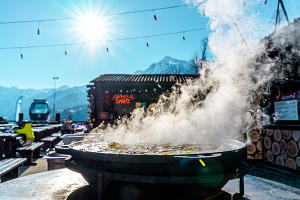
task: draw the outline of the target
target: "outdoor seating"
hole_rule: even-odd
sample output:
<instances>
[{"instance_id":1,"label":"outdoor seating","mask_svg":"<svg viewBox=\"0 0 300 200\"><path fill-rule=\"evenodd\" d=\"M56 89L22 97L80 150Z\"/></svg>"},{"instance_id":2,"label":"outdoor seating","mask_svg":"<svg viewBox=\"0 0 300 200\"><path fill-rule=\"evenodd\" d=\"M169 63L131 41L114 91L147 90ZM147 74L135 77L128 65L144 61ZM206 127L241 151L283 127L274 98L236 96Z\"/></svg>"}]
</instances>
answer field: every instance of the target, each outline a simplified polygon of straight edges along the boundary
<instances>
[{"instance_id":1,"label":"outdoor seating","mask_svg":"<svg viewBox=\"0 0 300 200\"><path fill-rule=\"evenodd\" d=\"M13 133L0 133L0 153L2 158L9 158L16 157L16 149L19 145L19 144L18 140L21 139L17 134Z\"/></svg>"},{"instance_id":2,"label":"outdoor seating","mask_svg":"<svg viewBox=\"0 0 300 200\"><path fill-rule=\"evenodd\" d=\"M32 164L34 158L39 158L40 156L40 152L41 148L44 144L44 142L33 142L31 145L18 148L17 149L17 153L18 151L21 155L21 157L27 158L27 162L25 163L26 165L31 164Z\"/></svg>"},{"instance_id":3,"label":"outdoor seating","mask_svg":"<svg viewBox=\"0 0 300 200\"><path fill-rule=\"evenodd\" d=\"M19 175L19 167L26 162L27 159L25 158L10 158L8 159L0 160L0 183L8 180L13 178L17 178Z\"/></svg>"},{"instance_id":4,"label":"outdoor seating","mask_svg":"<svg viewBox=\"0 0 300 200\"><path fill-rule=\"evenodd\" d=\"M40 141L44 142L43 150L45 150L49 148L54 148L56 143L58 143L58 137L49 136L44 138Z\"/></svg>"}]
</instances>

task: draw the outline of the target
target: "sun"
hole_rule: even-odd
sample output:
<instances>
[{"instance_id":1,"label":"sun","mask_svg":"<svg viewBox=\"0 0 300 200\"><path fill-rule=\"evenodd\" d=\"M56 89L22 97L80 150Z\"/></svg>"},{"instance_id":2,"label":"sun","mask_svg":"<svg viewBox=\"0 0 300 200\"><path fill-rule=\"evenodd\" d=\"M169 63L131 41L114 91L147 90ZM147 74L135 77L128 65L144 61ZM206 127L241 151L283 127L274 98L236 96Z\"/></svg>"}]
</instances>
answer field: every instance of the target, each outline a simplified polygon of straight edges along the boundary
<instances>
[{"instance_id":1,"label":"sun","mask_svg":"<svg viewBox=\"0 0 300 200\"><path fill-rule=\"evenodd\" d=\"M91 47L96 47L100 46L104 44L110 39L109 37L111 33L111 24L109 23L109 19L104 15L99 12L94 11L90 11L77 15L75 25L75 32L77 37L79 37L79 40L84 43Z\"/></svg>"},{"instance_id":2,"label":"sun","mask_svg":"<svg viewBox=\"0 0 300 200\"><path fill-rule=\"evenodd\" d=\"M82 16L79 20L78 28L79 32L79 35L85 40L89 42L97 42L105 37L106 32L106 28L104 23L98 15L94 14L89 14L85 16Z\"/></svg>"}]
</instances>

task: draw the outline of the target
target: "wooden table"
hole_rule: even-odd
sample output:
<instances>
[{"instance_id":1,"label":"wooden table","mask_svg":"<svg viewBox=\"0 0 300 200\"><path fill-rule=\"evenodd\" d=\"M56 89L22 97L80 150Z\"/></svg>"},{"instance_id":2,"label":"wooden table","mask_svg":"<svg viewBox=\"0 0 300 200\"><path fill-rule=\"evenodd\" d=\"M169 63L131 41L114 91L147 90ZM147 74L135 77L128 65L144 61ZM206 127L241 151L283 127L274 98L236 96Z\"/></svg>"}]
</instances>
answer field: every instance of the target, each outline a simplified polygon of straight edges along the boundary
<instances>
[{"instance_id":1,"label":"wooden table","mask_svg":"<svg viewBox=\"0 0 300 200\"><path fill-rule=\"evenodd\" d=\"M0 153L2 158L7 158L16 157L16 149L19 145L19 143L18 141L20 138L17 134L13 133L0 133Z\"/></svg>"}]
</instances>

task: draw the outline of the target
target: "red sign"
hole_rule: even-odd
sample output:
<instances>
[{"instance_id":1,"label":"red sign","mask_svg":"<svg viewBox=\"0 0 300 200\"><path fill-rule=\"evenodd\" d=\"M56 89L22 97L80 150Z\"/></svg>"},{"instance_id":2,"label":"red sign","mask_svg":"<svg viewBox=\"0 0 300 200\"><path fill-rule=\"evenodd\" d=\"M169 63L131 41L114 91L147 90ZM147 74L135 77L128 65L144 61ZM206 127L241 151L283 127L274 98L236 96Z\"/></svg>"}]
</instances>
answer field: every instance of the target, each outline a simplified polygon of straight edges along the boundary
<instances>
[{"instance_id":1,"label":"red sign","mask_svg":"<svg viewBox=\"0 0 300 200\"><path fill-rule=\"evenodd\" d=\"M134 99L134 97L131 93L131 95L123 95L115 94L112 99L113 100L115 100L115 104L129 104L132 102L130 101Z\"/></svg>"},{"instance_id":2,"label":"red sign","mask_svg":"<svg viewBox=\"0 0 300 200\"><path fill-rule=\"evenodd\" d=\"M276 102L281 101L296 100L297 98L296 93L294 92L288 92L290 93L286 93L280 94L276 96L275 97L274 101Z\"/></svg>"}]
</instances>

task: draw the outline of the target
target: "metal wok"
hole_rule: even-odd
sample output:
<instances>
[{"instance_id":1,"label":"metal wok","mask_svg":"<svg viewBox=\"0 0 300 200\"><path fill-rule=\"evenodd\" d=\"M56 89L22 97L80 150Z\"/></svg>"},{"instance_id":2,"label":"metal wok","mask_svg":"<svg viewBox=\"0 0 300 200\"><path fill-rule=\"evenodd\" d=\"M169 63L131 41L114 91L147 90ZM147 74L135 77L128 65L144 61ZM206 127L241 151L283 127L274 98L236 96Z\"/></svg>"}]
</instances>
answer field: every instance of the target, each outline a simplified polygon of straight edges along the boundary
<instances>
[{"instance_id":1,"label":"metal wok","mask_svg":"<svg viewBox=\"0 0 300 200\"><path fill-rule=\"evenodd\" d=\"M82 151L72 148L79 143L72 144L69 148L56 148L56 152L71 155L71 159L66 161L66 166L72 170L81 173L83 176L95 190L97 190L98 180L97 176L101 173L105 173L109 179L119 181L138 182L164 184L179 185L200 185L204 190L210 193L220 190L229 180L239 176L243 167L243 161L246 157L246 144L233 140L228 140L235 147L231 150L211 153L203 153L187 155L161 155L123 154L105 153ZM245 173L246 169L242 172Z\"/></svg>"}]
</instances>

